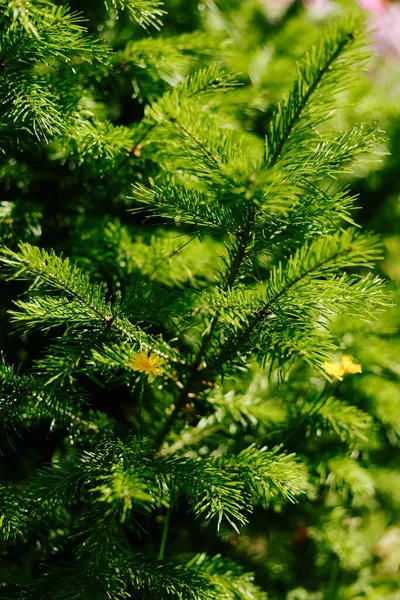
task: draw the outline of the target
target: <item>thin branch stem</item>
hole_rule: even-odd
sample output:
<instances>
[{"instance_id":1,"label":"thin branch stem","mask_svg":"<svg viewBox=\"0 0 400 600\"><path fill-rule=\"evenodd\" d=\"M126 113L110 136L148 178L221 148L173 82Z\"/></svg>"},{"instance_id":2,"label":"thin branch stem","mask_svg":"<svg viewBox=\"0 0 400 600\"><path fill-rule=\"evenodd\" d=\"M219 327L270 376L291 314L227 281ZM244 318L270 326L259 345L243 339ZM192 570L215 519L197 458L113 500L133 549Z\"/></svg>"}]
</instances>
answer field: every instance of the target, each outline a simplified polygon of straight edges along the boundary
<instances>
[{"instance_id":1,"label":"thin branch stem","mask_svg":"<svg viewBox=\"0 0 400 600\"><path fill-rule=\"evenodd\" d=\"M168 535L170 522L171 512L171 507L169 506L166 513L164 520L163 528L162 537L160 545L159 555L158 557L160 561L164 559L166 546Z\"/></svg>"},{"instance_id":2,"label":"thin branch stem","mask_svg":"<svg viewBox=\"0 0 400 600\"><path fill-rule=\"evenodd\" d=\"M139 419L140 434L139 436L140 440L143 440L143 397L144 393L145 377L143 374L140 378L139 397L139 406L138 404L139 409L138 413Z\"/></svg>"},{"instance_id":3,"label":"thin branch stem","mask_svg":"<svg viewBox=\"0 0 400 600\"><path fill-rule=\"evenodd\" d=\"M216 314L213 318L211 324L208 334L204 336L201 344L194 361L190 367L191 372L176 402L173 410L156 436L155 441L156 449L160 449L165 439L178 417L188 398L188 394L192 392L193 387L198 381L199 370L212 338L219 321L220 314ZM243 233L237 254L231 264L228 272L225 277L225 282L223 288L225 292L233 286L239 273L242 263L246 256L246 251L252 232L252 226L254 222L254 212L252 212L252 219L248 222L246 230Z\"/></svg>"}]
</instances>

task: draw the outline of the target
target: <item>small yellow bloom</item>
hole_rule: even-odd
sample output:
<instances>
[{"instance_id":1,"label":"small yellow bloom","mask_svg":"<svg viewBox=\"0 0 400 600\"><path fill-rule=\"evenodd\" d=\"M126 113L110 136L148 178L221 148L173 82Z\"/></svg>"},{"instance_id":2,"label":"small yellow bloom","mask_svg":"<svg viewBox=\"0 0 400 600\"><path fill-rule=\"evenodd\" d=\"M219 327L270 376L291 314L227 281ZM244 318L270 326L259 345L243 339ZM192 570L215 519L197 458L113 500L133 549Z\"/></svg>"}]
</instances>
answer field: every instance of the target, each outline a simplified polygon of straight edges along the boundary
<instances>
[{"instance_id":1,"label":"small yellow bloom","mask_svg":"<svg viewBox=\"0 0 400 600\"><path fill-rule=\"evenodd\" d=\"M344 374L361 374L362 372L362 368L361 364L355 363L353 357L349 355L344 355L341 360L341 365L344 370Z\"/></svg>"},{"instance_id":2,"label":"small yellow bloom","mask_svg":"<svg viewBox=\"0 0 400 600\"><path fill-rule=\"evenodd\" d=\"M340 380L341 381L343 380L344 370L340 363L336 363L331 361L327 361L323 363L323 368L326 373L331 377L333 377Z\"/></svg>"},{"instance_id":3,"label":"small yellow bloom","mask_svg":"<svg viewBox=\"0 0 400 600\"><path fill-rule=\"evenodd\" d=\"M134 371L138 371L146 374L150 383L154 381L155 377L162 375L164 373L164 369L161 365L165 361L157 355L153 353L147 354L146 352L142 352L134 355L131 359L129 365Z\"/></svg>"},{"instance_id":4,"label":"small yellow bloom","mask_svg":"<svg viewBox=\"0 0 400 600\"><path fill-rule=\"evenodd\" d=\"M349 355L343 355L340 362L327 361L323 363L323 369L329 376L334 377L342 382L344 374L345 375L362 373L362 366L354 361L353 357Z\"/></svg>"}]
</instances>

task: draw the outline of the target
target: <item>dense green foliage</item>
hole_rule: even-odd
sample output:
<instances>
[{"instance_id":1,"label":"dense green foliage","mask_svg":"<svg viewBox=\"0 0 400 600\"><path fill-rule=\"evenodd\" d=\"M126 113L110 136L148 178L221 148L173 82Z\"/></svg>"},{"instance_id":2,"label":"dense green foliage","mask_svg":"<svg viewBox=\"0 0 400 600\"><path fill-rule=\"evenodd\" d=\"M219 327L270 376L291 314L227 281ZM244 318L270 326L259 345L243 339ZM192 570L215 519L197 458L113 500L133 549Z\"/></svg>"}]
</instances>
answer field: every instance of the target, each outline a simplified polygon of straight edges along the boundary
<instances>
[{"instance_id":1,"label":"dense green foliage","mask_svg":"<svg viewBox=\"0 0 400 600\"><path fill-rule=\"evenodd\" d=\"M395 100L388 97L385 70L398 68L373 60L363 18L344 1L323 23L314 21L299 1L275 18L259 0L206 2L139 0L67 3L42 0L0 0L0 227L1 325L0 400L2 465L0 469L1 597L10 599L277 600L395 600L399 591L399 488L398 457L400 370L396 351L400 335L396 260L400 247L394 215L399 132ZM377 210L373 198L388 193L386 203Z\"/></svg>"}]
</instances>

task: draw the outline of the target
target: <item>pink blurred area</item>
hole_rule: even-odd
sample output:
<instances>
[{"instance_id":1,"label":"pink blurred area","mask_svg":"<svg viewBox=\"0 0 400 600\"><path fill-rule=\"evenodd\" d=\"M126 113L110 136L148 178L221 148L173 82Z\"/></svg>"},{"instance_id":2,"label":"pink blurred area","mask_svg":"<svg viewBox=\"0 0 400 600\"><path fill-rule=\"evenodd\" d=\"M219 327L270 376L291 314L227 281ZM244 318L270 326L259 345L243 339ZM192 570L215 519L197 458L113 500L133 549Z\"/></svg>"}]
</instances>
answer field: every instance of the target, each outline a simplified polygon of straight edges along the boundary
<instances>
[{"instance_id":1,"label":"pink blurred area","mask_svg":"<svg viewBox=\"0 0 400 600\"><path fill-rule=\"evenodd\" d=\"M379 53L388 57L400 57L400 4L391 3L387 0L357 0L357 2L366 12L370 13L370 27L373 32L376 48Z\"/></svg>"},{"instance_id":2,"label":"pink blurred area","mask_svg":"<svg viewBox=\"0 0 400 600\"><path fill-rule=\"evenodd\" d=\"M311 14L315 18L321 18L335 10L335 4L329 0L304 0L304 2Z\"/></svg>"},{"instance_id":3,"label":"pink blurred area","mask_svg":"<svg viewBox=\"0 0 400 600\"><path fill-rule=\"evenodd\" d=\"M400 56L400 5L389 5L385 9L375 13L371 19L371 26L374 31L375 44L376 44L377 51L386 56Z\"/></svg>"},{"instance_id":4,"label":"pink blurred area","mask_svg":"<svg viewBox=\"0 0 400 600\"><path fill-rule=\"evenodd\" d=\"M388 0L354 0L354 4L360 6L369 16L369 24L375 41L375 45L377 52L387 57L400 57L400 4L392 3ZM333 0L303 0L304 4L309 12L311 18L316 19L321 19L338 9L339 5ZM264 0L267 4L279 7L279 11L283 12L292 4L293 0Z\"/></svg>"},{"instance_id":5,"label":"pink blurred area","mask_svg":"<svg viewBox=\"0 0 400 600\"><path fill-rule=\"evenodd\" d=\"M357 0L357 3L363 8L368 11L375 12L379 12L384 11L387 6L388 6L388 2L385 0Z\"/></svg>"}]
</instances>

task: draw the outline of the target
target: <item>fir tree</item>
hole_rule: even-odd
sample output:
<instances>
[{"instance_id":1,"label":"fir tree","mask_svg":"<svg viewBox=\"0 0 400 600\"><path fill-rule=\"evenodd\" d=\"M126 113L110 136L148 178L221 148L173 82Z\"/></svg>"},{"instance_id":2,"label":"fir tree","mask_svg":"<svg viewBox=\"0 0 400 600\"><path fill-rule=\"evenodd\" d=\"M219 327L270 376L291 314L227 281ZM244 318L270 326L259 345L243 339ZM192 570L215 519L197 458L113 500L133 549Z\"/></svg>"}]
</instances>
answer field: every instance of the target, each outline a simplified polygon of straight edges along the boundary
<instances>
[{"instance_id":1,"label":"fir tree","mask_svg":"<svg viewBox=\"0 0 400 600\"><path fill-rule=\"evenodd\" d=\"M354 224L355 198L341 179L358 161L382 152L385 135L370 121L338 129L340 110L368 57L363 22L354 16L333 21L298 62L294 81L270 114L264 137L246 129L244 113L256 102L257 91L232 71L226 59L227 35L210 36L207 31L156 33L168 16L158 0L114 1L88 7L89 22L64 4L41 1L1 0L0 147L3 155L2 178L1 273L5 289L6 333L13 331L13 342L6 340L0 369L4 464L0 488L0 521L3 540L2 593L5 598L50 599L259 600L266 598L353 598L354 575L370 561L360 516L369 504L391 494L380 463L389 451L398 422L379 398L380 376L367 371L371 358L362 354L364 327L392 303L383 280L371 271L383 254L380 238ZM242 545L268 522L272 549L263 572ZM313 566L310 578L296 574L295 558L309 542L307 558ZM342 343L347 331L354 331L351 343ZM386 321L376 324L377 340ZM31 443L36 456L24 456ZM277 577L283 564L288 574Z\"/></svg>"}]
</instances>

